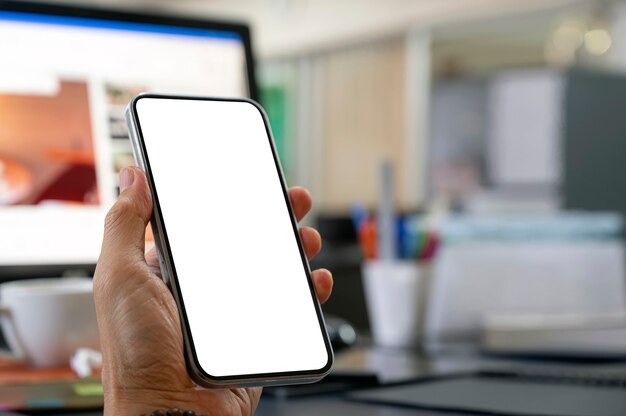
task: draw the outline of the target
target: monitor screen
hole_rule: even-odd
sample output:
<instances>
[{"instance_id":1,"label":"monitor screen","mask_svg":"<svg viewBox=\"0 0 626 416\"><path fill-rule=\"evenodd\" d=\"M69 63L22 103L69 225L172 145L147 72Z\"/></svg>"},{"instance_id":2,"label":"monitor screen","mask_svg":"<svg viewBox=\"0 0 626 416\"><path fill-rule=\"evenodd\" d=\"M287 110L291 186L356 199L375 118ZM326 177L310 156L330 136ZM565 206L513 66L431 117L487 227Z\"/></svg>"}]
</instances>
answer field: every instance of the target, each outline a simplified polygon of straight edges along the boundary
<instances>
[{"instance_id":1,"label":"monitor screen","mask_svg":"<svg viewBox=\"0 0 626 416\"><path fill-rule=\"evenodd\" d=\"M0 71L0 270L5 266L87 265L96 263L101 243L104 217L117 195L117 173L122 167L134 164L124 118L124 108L132 96L142 91L217 96L245 96L255 98L248 30L244 25L145 15L0 1L0 49L3 55Z\"/></svg>"}]
</instances>

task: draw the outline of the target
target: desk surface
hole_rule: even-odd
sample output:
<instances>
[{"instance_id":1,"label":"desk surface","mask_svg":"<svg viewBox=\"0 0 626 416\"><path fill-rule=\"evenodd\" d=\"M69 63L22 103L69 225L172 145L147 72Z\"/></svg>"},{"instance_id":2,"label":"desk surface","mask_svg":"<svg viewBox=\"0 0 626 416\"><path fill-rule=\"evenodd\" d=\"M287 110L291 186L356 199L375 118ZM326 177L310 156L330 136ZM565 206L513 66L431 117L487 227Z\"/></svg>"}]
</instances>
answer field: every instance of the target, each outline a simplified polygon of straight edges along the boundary
<instances>
[{"instance_id":1,"label":"desk surface","mask_svg":"<svg viewBox=\"0 0 626 416\"><path fill-rule=\"evenodd\" d=\"M333 416L441 416L462 416L449 412L444 413L429 411L420 411L413 409L390 406L360 403L347 401L339 397L325 397L320 397L304 399L279 399L263 397L257 409L256 416L318 416L322 415ZM73 416L102 416L102 411L89 412L67 413ZM6 413L6 415L16 416L14 413ZM0 411L0 416L5 416L4 412Z\"/></svg>"},{"instance_id":2,"label":"desk surface","mask_svg":"<svg viewBox=\"0 0 626 416\"><path fill-rule=\"evenodd\" d=\"M469 357L463 356L443 359L432 359L420 358L418 351L389 349L356 348L336 355L335 370L353 374L363 373L367 374L376 373L383 382L391 382L414 379L432 375L471 370L477 367L477 362ZM442 413L428 412L417 412L413 409L390 406L361 403L347 400L340 394L318 394L313 396L285 398L264 394L260 403L256 414L262 416L269 416L296 415L300 416L315 415L360 415L364 416L375 415L393 416L414 415L433 415ZM71 413L75 415L101 415L103 412L87 412Z\"/></svg>"},{"instance_id":3,"label":"desk surface","mask_svg":"<svg viewBox=\"0 0 626 416\"><path fill-rule=\"evenodd\" d=\"M445 413L430 411L419 411L414 409L382 405L351 402L344 399L338 396L317 396L319 397L305 398L280 399L263 397L256 412L256 416L317 416L321 415L336 416L406 416L410 415L417 416L456 416L450 412Z\"/></svg>"},{"instance_id":4,"label":"desk surface","mask_svg":"<svg viewBox=\"0 0 626 416\"><path fill-rule=\"evenodd\" d=\"M471 355L454 355L442 357L428 358L419 355L416 351L364 348L356 348L337 355L335 370L350 373L367 372L376 372L382 382L393 382L413 380L420 378L473 372L479 370L505 368L520 365L543 368L562 368L575 369L579 366L571 364L540 362L532 362L516 360L483 358ZM282 398L267 394L263 395L256 414L260 416L297 416L319 415L402 416L406 415L427 416L443 415L452 416L456 414L413 409L387 405L363 403L348 400L339 393L333 394L321 394L303 397ZM610 364L602 370L604 374L608 371L626 374L626 364ZM72 415L101 415L103 412L85 412L83 413L72 413ZM607 366L607 364L585 364L586 369Z\"/></svg>"}]
</instances>

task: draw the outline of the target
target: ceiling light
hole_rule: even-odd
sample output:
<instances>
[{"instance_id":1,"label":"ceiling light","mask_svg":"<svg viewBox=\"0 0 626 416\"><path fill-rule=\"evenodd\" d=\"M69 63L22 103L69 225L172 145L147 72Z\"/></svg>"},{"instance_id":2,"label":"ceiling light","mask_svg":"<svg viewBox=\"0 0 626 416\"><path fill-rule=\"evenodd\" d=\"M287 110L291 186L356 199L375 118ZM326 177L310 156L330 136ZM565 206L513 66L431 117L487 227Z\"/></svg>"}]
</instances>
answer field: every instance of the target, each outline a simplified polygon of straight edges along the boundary
<instances>
[{"instance_id":1,"label":"ceiling light","mask_svg":"<svg viewBox=\"0 0 626 416\"><path fill-rule=\"evenodd\" d=\"M610 33L605 29L594 29L587 32L584 37L584 45L586 50L590 53L594 55L601 55L607 52L610 48L612 43L612 39Z\"/></svg>"}]
</instances>

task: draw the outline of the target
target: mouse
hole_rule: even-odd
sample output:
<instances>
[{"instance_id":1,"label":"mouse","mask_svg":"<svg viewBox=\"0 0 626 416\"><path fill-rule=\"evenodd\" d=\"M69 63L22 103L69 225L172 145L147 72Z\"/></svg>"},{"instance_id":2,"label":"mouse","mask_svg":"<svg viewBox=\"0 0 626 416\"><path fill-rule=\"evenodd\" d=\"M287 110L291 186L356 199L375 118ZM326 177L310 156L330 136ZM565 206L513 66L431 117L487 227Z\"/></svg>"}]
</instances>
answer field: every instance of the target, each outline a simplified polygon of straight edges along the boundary
<instances>
[{"instance_id":1,"label":"mouse","mask_svg":"<svg viewBox=\"0 0 626 416\"><path fill-rule=\"evenodd\" d=\"M357 331L351 323L344 319L333 315L326 315L325 320L326 326L330 341L335 352L349 348L357 344L358 339L358 335Z\"/></svg>"}]
</instances>

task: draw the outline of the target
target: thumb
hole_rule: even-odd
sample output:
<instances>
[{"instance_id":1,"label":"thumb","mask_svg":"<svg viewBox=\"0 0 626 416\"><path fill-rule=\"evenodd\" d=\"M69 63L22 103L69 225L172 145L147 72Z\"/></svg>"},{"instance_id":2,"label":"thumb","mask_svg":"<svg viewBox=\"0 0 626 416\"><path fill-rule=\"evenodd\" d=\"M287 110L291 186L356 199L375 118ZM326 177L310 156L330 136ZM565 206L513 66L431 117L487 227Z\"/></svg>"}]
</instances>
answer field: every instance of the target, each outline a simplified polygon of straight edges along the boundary
<instances>
[{"instance_id":1,"label":"thumb","mask_svg":"<svg viewBox=\"0 0 626 416\"><path fill-rule=\"evenodd\" d=\"M121 192L119 197L106 216L105 224L104 237L101 256L128 261L145 261L144 251L145 247L145 230L152 213L152 199L144 173L138 167L127 167L122 170L120 176L120 186Z\"/></svg>"}]
</instances>

